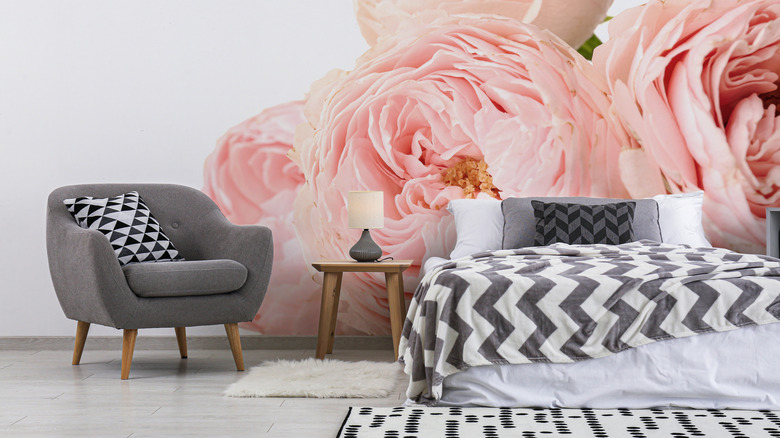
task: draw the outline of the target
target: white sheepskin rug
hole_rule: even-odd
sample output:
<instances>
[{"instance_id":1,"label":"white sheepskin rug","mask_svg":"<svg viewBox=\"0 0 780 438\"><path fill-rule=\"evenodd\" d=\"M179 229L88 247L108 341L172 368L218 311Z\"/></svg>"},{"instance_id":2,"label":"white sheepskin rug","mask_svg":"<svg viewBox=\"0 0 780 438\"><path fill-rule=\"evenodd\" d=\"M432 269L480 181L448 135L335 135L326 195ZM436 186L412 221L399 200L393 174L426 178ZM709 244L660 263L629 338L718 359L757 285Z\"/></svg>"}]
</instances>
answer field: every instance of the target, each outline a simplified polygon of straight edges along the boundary
<instances>
[{"instance_id":1,"label":"white sheepskin rug","mask_svg":"<svg viewBox=\"0 0 780 438\"><path fill-rule=\"evenodd\" d=\"M312 358L301 360L287 360L269 361L252 368L245 377L231 385L222 395L232 397L296 397L319 398L381 398L389 395L403 375L401 363L364 361L352 362L325 359L321 360Z\"/></svg>"}]
</instances>

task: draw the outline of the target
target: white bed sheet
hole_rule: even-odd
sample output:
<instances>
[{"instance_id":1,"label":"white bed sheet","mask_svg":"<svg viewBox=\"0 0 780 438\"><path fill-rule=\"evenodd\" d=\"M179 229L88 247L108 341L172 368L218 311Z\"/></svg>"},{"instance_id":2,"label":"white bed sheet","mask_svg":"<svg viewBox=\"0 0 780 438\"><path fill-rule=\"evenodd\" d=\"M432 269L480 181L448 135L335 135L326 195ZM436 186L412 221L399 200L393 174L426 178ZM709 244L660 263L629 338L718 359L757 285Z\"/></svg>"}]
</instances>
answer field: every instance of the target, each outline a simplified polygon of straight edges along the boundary
<instances>
[{"instance_id":1,"label":"white bed sheet","mask_svg":"<svg viewBox=\"0 0 780 438\"><path fill-rule=\"evenodd\" d=\"M480 366L446 377L443 384L443 395L440 406L496 406L621 408L640 408L673 406L708 409L780 409L780 323L740 328L729 332L705 334L685 338L662 341L624 351L612 356L569 364L535 364Z\"/></svg>"}]
</instances>

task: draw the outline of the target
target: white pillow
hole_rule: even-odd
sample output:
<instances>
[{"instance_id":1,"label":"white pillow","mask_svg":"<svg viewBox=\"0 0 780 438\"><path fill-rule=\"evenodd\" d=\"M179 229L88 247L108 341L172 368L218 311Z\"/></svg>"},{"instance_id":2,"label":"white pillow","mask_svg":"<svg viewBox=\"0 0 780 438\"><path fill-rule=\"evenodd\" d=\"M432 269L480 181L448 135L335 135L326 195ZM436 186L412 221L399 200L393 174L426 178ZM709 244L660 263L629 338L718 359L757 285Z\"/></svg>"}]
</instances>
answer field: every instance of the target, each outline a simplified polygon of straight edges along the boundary
<instances>
[{"instance_id":1,"label":"white pillow","mask_svg":"<svg viewBox=\"0 0 780 438\"><path fill-rule=\"evenodd\" d=\"M703 191L689 193L666 195L657 195L652 198L659 204L659 219L663 242L673 244L686 244L695 247L712 247L705 236L702 224L702 217Z\"/></svg>"},{"instance_id":2,"label":"white pillow","mask_svg":"<svg viewBox=\"0 0 780 438\"><path fill-rule=\"evenodd\" d=\"M454 217L457 239L455 247L451 253L449 258L454 259L470 255L477 252L497 250L502 248L504 220L501 207L501 201L492 199L468 199L454 200L449 202L447 209Z\"/></svg>"}]
</instances>

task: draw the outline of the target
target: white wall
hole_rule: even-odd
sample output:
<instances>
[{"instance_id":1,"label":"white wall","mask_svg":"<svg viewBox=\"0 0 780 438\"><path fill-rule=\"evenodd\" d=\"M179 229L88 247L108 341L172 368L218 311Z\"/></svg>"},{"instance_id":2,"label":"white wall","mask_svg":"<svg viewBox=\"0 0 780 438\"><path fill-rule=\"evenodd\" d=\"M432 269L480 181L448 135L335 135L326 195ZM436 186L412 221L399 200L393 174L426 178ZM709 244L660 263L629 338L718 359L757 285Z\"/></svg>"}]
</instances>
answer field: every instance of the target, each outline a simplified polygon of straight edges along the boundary
<instances>
[{"instance_id":1,"label":"white wall","mask_svg":"<svg viewBox=\"0 0 780 438\"><path fill-rule=\"evenodd\" d=\"M76 324L64 317L51 286L45 252L45 204L49 191L61 185L90 182L173 182L201 188L204 158L213 150L216 140L230 127L272 105L302 98L312 82L334 67L349 69L368 47L360 35L349 0L131 0L0 0L0 230L0 316L0 336L73 336ZM221 327L191 329L192 334L225 334ZM116 330L94 326L92 335L116 335ZM170 330L148 331L143 334L171 334Z\"/></svg>"},{"instance_id":2,"label":"white wall","mask_svg":"<svg viewBox=\"0 0 780 438\"><path fill-rule=\"evenodd\" d=\"M203 159L212 151L216 140L230 127L272 105L301 98L311 83L333 68L349 68L367 47L360 36L349 0L0 0L0 231L0 336L73 336L76 324L63 316L51 285L45 253L45 201L50 190L62 185L92 182L172 182L201 188ZM191 329L191 334L223 334L221 326ZM116 330L94 326L91 335L118 335ZM616 0L614 12L641 0ZM171 335L170 330L146 330L143 335Z\"/></svg>"}]
</instances>

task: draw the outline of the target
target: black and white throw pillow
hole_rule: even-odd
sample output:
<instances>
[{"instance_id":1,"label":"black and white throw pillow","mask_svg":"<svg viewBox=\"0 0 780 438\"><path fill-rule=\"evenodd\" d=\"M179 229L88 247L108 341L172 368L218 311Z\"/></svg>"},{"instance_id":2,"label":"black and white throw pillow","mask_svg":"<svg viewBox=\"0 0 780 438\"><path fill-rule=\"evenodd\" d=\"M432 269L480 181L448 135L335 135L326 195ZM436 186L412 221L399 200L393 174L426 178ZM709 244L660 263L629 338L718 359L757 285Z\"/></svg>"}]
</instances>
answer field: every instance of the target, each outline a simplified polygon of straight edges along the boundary
<instances>
[{"instance_id":1,"label":"black and white throw pillow","mask_svg":"<svg viewBox=\"0 0 780 438\"><path fill-rule=\"evenodd\" d=\"M534 212L536 228L534 245L539 246L544 246L559 242L570 244L609 244L616 245L634 241L633 222L636 202L622 202L606 204L589 205L562 203L546 203L538 201L531 201Z\"/></svg>"},{"instance_id":2,"label":"black and white throw pillow","mask_svg":"<svg viewBox=\"0 0 780 438\"><path fill-rule=\"evenodd\" d=\"M68 210L82 228L99 230L107 237L112 246L121 266L136 262L157 261L178 261L183 259L139 195L135 190L128 193L108 198L80 197L63 200Z\"/></svg>"}]
</instances>

